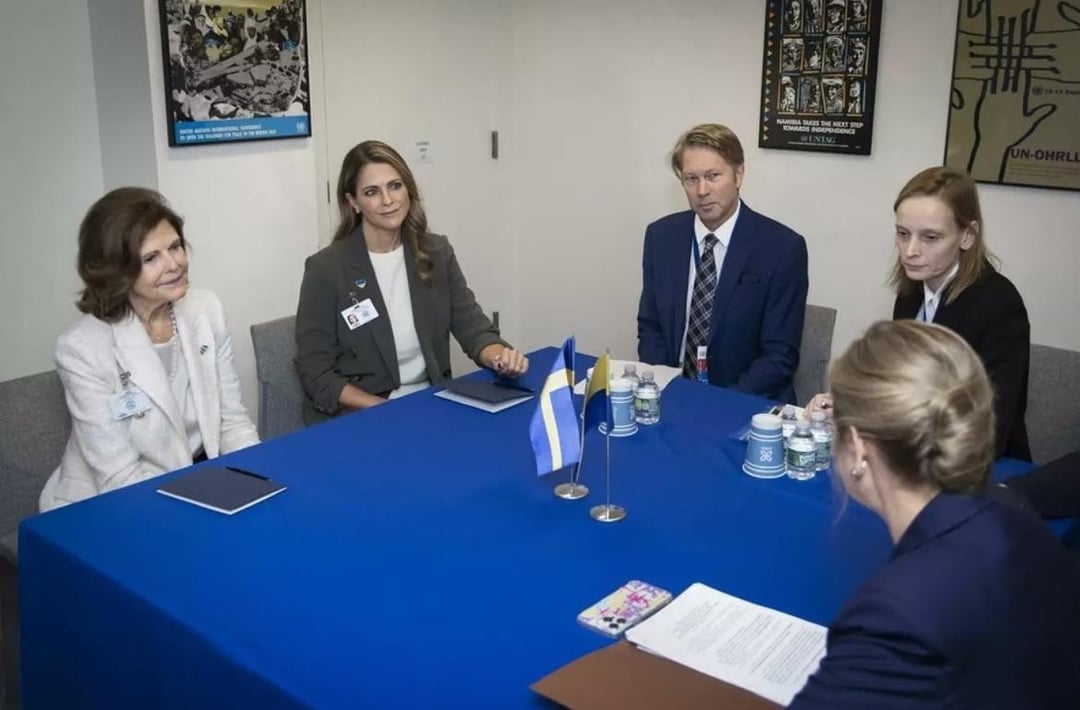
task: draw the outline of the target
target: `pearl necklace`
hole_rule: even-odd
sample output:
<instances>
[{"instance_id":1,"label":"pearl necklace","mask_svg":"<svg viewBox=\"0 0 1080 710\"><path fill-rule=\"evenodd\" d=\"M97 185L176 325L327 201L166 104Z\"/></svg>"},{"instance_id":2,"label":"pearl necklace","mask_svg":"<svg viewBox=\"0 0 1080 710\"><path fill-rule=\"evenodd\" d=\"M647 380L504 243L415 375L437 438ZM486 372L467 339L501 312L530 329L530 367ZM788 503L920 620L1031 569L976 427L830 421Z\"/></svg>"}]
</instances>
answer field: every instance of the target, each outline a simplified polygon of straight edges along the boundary
<instances>
[{"instance_id":1,"label":"pearl necklace","mask_svg":"<svg viewBox=\"0 0 1080 710\"><path fill-rule=\"evenodd\" d=\"M168 310L171 328L171 334L170 339L173 340L171 358L169 377L170 382L175 380L178 371L179 361L180 344L176 319L172 302L168 303Z\"/></svg>"},{"instance_id":2,"label":"pearl necklace","mask_svg":"<svg viewBox=\"0 0 1080 710\"><path fill-rule=\"evenodd\" d=\"M167 374L170 381L174 381L179 368L179 354L180 346L176 318L173 304L169 303L166 307L168 312L170 324L170 332L168 338L161 340L155 338L150 328L147 328L151 342L155 345L164 345L174 340L171 346L171 358L169 370Z\"/></svg>"}]
</instances>

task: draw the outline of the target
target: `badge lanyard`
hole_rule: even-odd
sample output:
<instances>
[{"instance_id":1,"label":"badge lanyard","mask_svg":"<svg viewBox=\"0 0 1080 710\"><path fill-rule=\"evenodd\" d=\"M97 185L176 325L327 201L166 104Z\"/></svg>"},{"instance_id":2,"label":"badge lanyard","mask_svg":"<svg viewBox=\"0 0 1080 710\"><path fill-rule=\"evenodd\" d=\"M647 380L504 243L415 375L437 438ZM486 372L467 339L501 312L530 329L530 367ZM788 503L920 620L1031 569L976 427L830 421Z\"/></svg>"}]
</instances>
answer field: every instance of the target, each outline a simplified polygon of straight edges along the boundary
<instances>
[{"instance_id":1,"label":"badge lanyard","mask_svg":"<svg viewBox=\"0 0 1080 710\"><path fill-rule=\"evenodd\" d=\"M131 376L130 372L125 370L117 362L121 387L126 392L130 390Z\"/></svg>"}]
</instances>

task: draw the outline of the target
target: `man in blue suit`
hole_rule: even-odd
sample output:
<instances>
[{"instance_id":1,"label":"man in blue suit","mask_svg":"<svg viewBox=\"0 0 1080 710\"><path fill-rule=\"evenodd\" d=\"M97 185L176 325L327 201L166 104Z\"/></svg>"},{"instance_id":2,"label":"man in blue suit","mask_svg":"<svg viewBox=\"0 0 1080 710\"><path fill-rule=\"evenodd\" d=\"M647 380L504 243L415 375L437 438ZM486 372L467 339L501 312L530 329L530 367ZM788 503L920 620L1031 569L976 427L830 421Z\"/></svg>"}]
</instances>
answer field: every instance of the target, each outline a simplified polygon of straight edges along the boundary
<instances>
[{"instance_id":1,"label":"man in blue suit","mask_svg":"<svg viewBox=\"0 0 1080 710\"><path fill-rule=\"evenodd\" d=\"M750 209L738 198L745 171L743 150L737 136L726 126L703 123L679 138L671 157L672 168L682 184L691 209L663 217L646 227L643 259L643 285L638 314L638 357L643 362L682 367L685 376L698 377L697 356L701 347L706 347L708 382L788 402L796 401L792 381L798 363L808 286L807 250L803 237L787 227Z\"/></svg>"}]
</instances>

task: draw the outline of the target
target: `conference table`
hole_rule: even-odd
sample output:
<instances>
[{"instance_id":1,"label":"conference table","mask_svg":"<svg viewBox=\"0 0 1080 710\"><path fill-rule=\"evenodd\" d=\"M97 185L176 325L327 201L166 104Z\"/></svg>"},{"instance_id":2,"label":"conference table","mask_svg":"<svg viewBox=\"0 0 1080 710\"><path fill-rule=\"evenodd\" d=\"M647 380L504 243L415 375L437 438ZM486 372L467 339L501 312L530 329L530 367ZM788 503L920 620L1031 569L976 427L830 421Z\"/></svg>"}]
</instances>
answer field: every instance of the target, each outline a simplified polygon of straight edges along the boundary
<instances>
[{"instance_id":1,"label":"conference table","mask_svg":"<svg viewBox=\"0 0 1080 710\"><path fill-rule=\"evenodd\" d=\"M745 445L732 436L772 403L742 393L677 378L662 393L662 422L611 442L612 500L629 512L621 523L592 521L588 508L604 502L604 438L596 431L587 436L581 476L592 492L581 501L562 501L551 493L568 471L537 477L528 432L535 400L494 414L448 402L426 390L222 457L215 461L256 471L288 486L285 492L230 517L157 494L157 487L182 471L31 518L20 527L23 708L503 708L551 706L529 690L530 682L611 641L577 624L577 613L629 580L640 579L678 593L694 581L826 625L862 580L887 561L892 546L880 520L835 490L827 474L808 481L754 479L740 472ZM539 389L558 350L549 348L533 353L526 382ZM1017 472L1026 464L1003 461L998 472ZM578 356L578 377L592 359Z\"/></svg>"}]
</instances>

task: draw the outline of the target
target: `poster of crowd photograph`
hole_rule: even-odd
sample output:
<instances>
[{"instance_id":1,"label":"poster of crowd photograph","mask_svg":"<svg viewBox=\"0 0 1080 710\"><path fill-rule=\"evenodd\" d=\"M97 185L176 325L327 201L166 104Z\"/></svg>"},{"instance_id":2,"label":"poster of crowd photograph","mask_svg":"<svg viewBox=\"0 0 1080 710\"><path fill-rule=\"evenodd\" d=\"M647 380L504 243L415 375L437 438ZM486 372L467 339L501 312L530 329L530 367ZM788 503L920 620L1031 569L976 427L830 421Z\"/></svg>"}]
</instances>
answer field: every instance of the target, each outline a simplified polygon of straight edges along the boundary
<instances>
[{"instance_id":1,"label":"poster of crowd photograph","mask_svg":"<svg viewBox=\"0 0 1080 710\"><path fill-rule=\"evenodd\" d=\"M871 151L874 95L881 22L882 0L768 0L766 12L761 118L759 137L759 147L868 155Z\"/></svg>"},{"instance_id":2,"label":"poster of crowd photograph","mask_svg":"<svg viewBox=\"0 0 1080 710\"><path fill-rule=\"evenodd\" d=\"M160 0L160 17L165 77L169 145L175 146L311 136L308 48L304 0L233 0L225 4L200 3L189 0Z\"/></svg>"}]
</instances>

